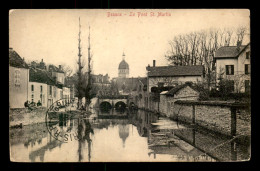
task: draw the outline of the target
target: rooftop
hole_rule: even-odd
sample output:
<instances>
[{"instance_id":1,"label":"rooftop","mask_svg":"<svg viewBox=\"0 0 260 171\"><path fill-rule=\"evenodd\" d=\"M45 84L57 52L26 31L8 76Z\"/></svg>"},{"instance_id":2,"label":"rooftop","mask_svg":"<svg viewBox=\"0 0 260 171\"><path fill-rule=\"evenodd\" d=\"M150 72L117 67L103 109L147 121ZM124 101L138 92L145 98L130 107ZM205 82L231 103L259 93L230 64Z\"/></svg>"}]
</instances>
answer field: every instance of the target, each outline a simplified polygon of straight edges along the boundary
<instances>
[{"instance_id":1,"label":"rooftop","mask_svg":"<svg viewBox=\"0 0 260 171\"><path fill-rule=\"evenodd\" d=\"M20 68L24 68L29 69L29 67L24 60L20 57L18 53L11 48L9 48L9 65L13 67Z\"/></svg>"},{"instance_id":2,"label":"rooftop","mask_svg":"<svg viewBox=\"0 0 260 171\"><path fill-rule=\"evenodd\" d=\"M205 68L201 65L195 65L191 66L167 66L151 67L147 67L148 72L148 76L151 77L161 77L165 76L168 77L173 76L171 77L180 76L199 76L203 75L204 69Z\"/></svg>"},{"instance_id":3,"label":"rooftop","mask_svg":"<svg viewBox=\"0 0 260 171\"><path fill-rule=\"evenodd\" d=\"M118 70L119 69L129 69L129 66L127 62L123 59L120 63L119 66Z\"/></svg>"},{"instance_id":4,"label":"rooftop","mask_svg":"<svg viewBox=\"0 0 260 171\"><path fill-rule=\"evenodd\" d=\"M54 80L48 72L48 71L42 69L36 68L32 68L34 67L30 68L29 73L29 81L32 82L44 83L50 85L55 85L60 88L62 88L62 85L58 84L56 84L55 80Z\"/></svg>"},{"instance_id":5,"label":"rooftop","mask_svg":"<svg viewBox=\"0 0 260 171\"><path fill-rule=\"evenodd\" d=\"M226 57L231 58L229 57L233 58L238 57L241 52L244 51L244 50L249 44L245 45L241 45L239 49L237 46L225 46L221 47L217 50L215 54L215 58L228 58Z\"/></svg>"},{"instance_id":6,"label":"rooftop","mask_svg":"<svg viewBox=\"0 0 260 171\"><path fill-rule=\"evenodd\" d=\"M188 86L192 88L193 90L198 91L195 87L189 84L181 84L183 85L178 85L170 90L166 93L164 94L170 96L174 96L174 94L175 94L180 90Z\"/></svg>"},{"instance_id":7,"label":"rooftop","mask_svg":"<svg viewBox=\"0 0 260 171\"><path fill-rule=\"evenodd\" d=\"M63 68L59 68L53 65L49 65L49 71L57 72L62 73L63 73L65 72L61 69Z\"/></svg>"}]
</instances>

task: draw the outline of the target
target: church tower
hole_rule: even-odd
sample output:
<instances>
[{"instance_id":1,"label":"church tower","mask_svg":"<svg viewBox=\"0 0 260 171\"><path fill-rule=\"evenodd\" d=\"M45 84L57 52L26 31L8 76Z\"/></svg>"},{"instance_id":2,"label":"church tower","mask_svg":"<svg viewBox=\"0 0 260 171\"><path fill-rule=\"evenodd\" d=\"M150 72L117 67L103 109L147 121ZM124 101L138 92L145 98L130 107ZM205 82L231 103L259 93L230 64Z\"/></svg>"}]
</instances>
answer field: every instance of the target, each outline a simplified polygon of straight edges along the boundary
<instances>
[{"instance_id":1,"label":"church tower","mask_svg":"<svg viewBox=\"0 0 260 171\"><path fill-rule=\"evenodd\" d=\"M122 56L123 58L119 65L118 72L118 77L121 78L128 78L129 76L129 66L127 62L125 60L125 55L124 52Z\"/></svg>"}]
</instances>

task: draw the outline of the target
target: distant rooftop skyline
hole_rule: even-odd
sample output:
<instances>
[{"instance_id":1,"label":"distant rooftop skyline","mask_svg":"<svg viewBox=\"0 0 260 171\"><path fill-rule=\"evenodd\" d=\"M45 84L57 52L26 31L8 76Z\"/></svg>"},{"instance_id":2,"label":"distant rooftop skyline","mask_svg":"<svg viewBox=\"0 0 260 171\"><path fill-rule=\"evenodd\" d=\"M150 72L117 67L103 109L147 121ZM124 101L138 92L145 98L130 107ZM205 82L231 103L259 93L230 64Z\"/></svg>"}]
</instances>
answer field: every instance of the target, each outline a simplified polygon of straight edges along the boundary
<instances>
[{"instance_id":1,"label":"distant rooftop skyline","mask_svg":"<svg viewBox=\"0 0 260 171\"><path fill-rule=\"evenodd\" d=\"M156 60L156 66L160 66L169 65L164 56L169 48L168 41L177 35L205 29L216 28L225 28L241 26L249 26L250 21L249 18L250 15L249 10L241 9L234 9L212 10L206 9L200 10L196 9L181 10L177 9L165 10L160 9L154 10L149 9L141 10L136 10L132 9L128 10L115 9L111 10L85 10L81 9L77 10L48 10L40 9L38 10L14 10L10 11L9 29L10 41L9 46L13 48L25 61L36 61L40 62L42 58L46 64L53 64L57 66L65 64L70 66L75 72L78 52L78 35L79 27L78 18L81 17L81 44L83 57L87 62L87 55L89 27L90 25L91 45L93 56L93 68L94 74L107 74L112 78L118 76L118 66L122 59L122 54L125 53L124 57L130 68L129 77L142 77L146 75L146 67L149 63L152 67L153 60ZM148 15L152 12L156 13L161 12L166 12L171 15L156 17L152 17ZM108 16L108 12L122 13L122 16ZM138 12L147 13L147 16L138 16ZM131 12L137 14L134 16L129 16Z\"/></svg>"}]
</instances>

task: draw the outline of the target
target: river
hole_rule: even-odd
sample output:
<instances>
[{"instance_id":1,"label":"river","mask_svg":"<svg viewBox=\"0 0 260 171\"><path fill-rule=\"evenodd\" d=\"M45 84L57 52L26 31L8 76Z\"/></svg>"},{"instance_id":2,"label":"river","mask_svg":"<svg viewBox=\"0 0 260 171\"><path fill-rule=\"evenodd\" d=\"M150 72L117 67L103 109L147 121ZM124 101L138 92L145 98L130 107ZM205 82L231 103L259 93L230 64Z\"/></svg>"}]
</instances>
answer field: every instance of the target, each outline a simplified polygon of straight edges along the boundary
<instances>
[{"instance_id":1,"label":"river","mask_svg":"<svg viewBox=\"0 0 260 171\"><path fill-rule=\"evenodd\" d=\"M188 125L179 123L153 113L140 110L131 111L127 110L119 112L114 110L103 112L96 108L91 115L85 118L69 119L63 120L55 124L63 129L69 128L77 133L77 136L82 138L71 138L65 142L59 141L48 131L45 123L34 124L25 126L22 128L14 128L10 129L11 160L23 162L116 162L170 162L174 161L179 162L204 161L212 162L221 161L235 161L248 160L250 157L250 146L245 144L239 144L229 138L211 133L202 129L195 129Z\"/></svg>"}]
</instances>

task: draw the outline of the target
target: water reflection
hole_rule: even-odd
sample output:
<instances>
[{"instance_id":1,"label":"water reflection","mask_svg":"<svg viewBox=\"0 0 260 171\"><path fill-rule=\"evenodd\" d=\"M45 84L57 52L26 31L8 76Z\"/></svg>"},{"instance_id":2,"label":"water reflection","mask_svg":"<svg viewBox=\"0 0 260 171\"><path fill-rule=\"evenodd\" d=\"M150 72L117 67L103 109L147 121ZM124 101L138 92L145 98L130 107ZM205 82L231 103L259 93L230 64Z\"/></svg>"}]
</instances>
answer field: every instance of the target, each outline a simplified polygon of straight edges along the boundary
<instances>
[{"instance_id":1,"label":"water reflection","mask_svg":"<svg viewBox=\"0 0 260 171\"><path fill-rule=\"evenodd\" d=\"M119 130L119 136L122 140L123 148L125 148L125 142L129 135L129 124L126 123L128 122L124 122L118 126Z\"/></svg>"},{"instance_id":2,"label":"water reflection","mask_svg":"<svg viewBox=\"0 0 260 171\"><path fill-rule=\"evenodd\" d=\"M57 122L52 123L60 127L64 131L75 131L75 137L66 143L59 142L49 134L45 124L37 124L25 126L21 129L10 129L10 133L11 155L18 161L24 161L41 162L54 160L58 162L71 162L116 161L228 161L245 160L250 157L249 145L236 142L236 139L232 140L230 138L218 136L201 129L195 129L187 125L184 125L152 113L139 110L125 110L124 112L111 109L110 111L97 110L88 118L74 118L67 115L59 115Z\"/></svg>"},{"instance_id":3,"label":"water reflection","mask_svg":"<svg viewBox=\"0 0 260 171\"><path fill-rule=\"evenodd\" d=\"M78 161L81 162L83 158L82 146L83 147L85 147L85 143L87 140L88 148L88 161L90 161L91 157L91 143L92 141L90 137L90 134L94 134L94 132L88 119L78 119L78 150L78 157L79 155Z\"/></svg>"}]
</instances>

